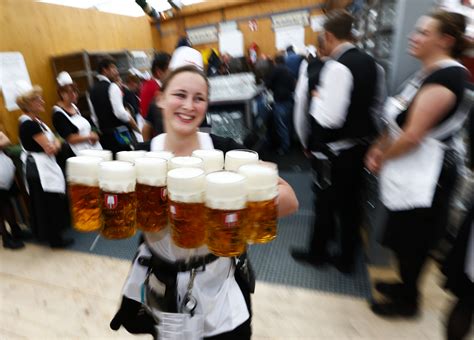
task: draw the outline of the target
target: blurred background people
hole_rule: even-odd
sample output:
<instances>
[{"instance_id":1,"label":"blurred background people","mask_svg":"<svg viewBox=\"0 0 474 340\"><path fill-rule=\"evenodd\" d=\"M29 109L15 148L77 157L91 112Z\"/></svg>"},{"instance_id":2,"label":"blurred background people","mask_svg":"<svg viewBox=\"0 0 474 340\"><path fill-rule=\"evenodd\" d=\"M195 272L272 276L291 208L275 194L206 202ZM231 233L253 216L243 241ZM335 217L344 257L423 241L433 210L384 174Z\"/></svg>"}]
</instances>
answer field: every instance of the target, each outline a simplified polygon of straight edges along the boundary
<instances>
[{"instance_id":1,"label":"blurred background people","mask_svg":"<svg viewBox=\"0 0 474 340\"><path fill-rule=\"evenodd\" d=\"M430 250L446 228L449 205L458 173L458 163L455 141L468 112L465 105L461 105L467 84L468 72L456 59L461 55L466 45L464 35L466 25L465 17L460 14L443 11L436 11L419 19L410 38L409 53L422 62L422 68L410 80L400 94L387 100L385 118L388 122L388 131L378 139L367 154L366 165L369 170L379 174L382 203L389 209L383 243L393 251L397 260L400 280L396 282L377 282L375 288L388 299L373 303L372 312L385 317L413 317L418 314L420 302L419 279Z\"/></svg>"},{"instance_id":2,"label":"blurred background people","mask_svg":"<svg viewBox=\"0 0 474 340\"><path fill-rule=\"evenodd\" d=\"M293 107L293 94L297 80L293 77L285 63L285 58L281 55L275 56L275 65L273 69L265 80L265 84L268 89L272 91L274 100L272 108L272 120L275 133L278 138L278 153L281 155L288 153L291 143L291 119Z\"/></svg>"},{"instance_id":3,"label":"blurred background people","mask_svg":"<svg viewBox=\"0 0 474 340\"><path fill-rule=\"evenodd\" d=\"M41 88L37 86L32 87L24 82L18 82L16 102L23 113L19 118L19 136L23 150L21 158L24 166L24 172L30 199L30 226L37 239L41 241L47 241L54 248L62 248L73 244L73 239L62 237L63 231L70 225L67 200L65 193L66 186L63 173L56 161L55 155L59 152L61 145L60 141L56 138L51 130L40 118L40 114L45 111Z\"/></svg>"},{"instance_id":4,"label":"blurred background people","mask_svg":"<svg viewBox=\"0 0 474 340\"><path fill-rule=\"evenodd\" d=\"M142 133L144 141L148 141L158 134L164 132L161 111L156 104L161 88L161 80L168 69L171 56L167 53L161 52L155 55L152 65L152 78L143 84L140 94L140 104L141 112L145 120L144 125L142 129Z\"/></svg>"},{"instance_id":5,"label":"blurred background people","mask_svg":"<svg viewBox=\"0 0 474 340\"><path fill-rule=\"evenodd\" d=\"M3 247L11 249L19 249L24 247L22 240L25 234L19 226L16 220L11 200L12 197L17 194L18 190L15 181L15 167L13 161L5 154L4 149L12 143L2 130L0 133L0 233L2 237ZM5 222L7 222L10 228L10 232L7 230Z\"/></svg>"},{"instance_id":6,"label":"blurred background people","mask_svg":"<svg viewBox=\"0 0 474 340\"><path fill-rule=\"evenodd\" d=\"M100 143L104 149L111 150L114 154L120 151L128 151L133 149L134 140L133 130L138 130L136 122L132 116L125 108L123 102L123 95L119 85L115 83L119 78L119 73L115 61L110 57L104 57L98 64L98 70L97 81L90 92L90 99L92 103L94 112L97 118L101 134L100 137Z\"/></svg>"},{"instance_id":7,"label":"blurred background people","mask_svg":"<svg viewBox=\"0 0 474 340\"><path fill-rule=\"evenodd\" d=\"M294 79L297 80L299 71L300 65L304 58L302 55L296 53L293 46L288 46L286 49L286 55L284 61Z\"/></svg>"},{"instance_id":8,"label":"blurred background people","mask_svg":"<svg viewBox=\"0 0 474 340\"><path fill-rule=\"evenodd\" d=\"M78 156L80 150L89 149L103 149L99 142L99 136L92 128L93 124L89 120L82 116L77 106L78 90L70 75L66 72L61 72L56 79L58 87L57 92L60 100L52 107L52 119L53 125L58 134L63 138L67 146L66 150L62 155L64 159L58 162L64 170L65 160L69 157Z\"/></svg>"},{"instance_id":9,"label":"blurred background people","mask_svg":"<svg viewBox=\"0 0 474 340\"><path fill-rule=\"evenodd\" d=\"M329 13L324 24L324 46L329 56L321 70L317 90L312 90L312 96L309 112L311 116L311 136L307 143L314 156L313 166L315 177L314 230L308 251L292 250L294 260L307 262L315 266L321 266L329 263L335 265L339 271L348 274L353 273L356 254L359 244L359 228L362 220L361 205L361 195L363 179L363 159L371 139L376 134L370 112L376 96L377 69L373 58L356 48L353 44L352 27L355 19L348 12L341 10L336 10ZM329 240L335 235L339 228L339 254L330 254L328 247Z\"/></svg>"}]
</instances>

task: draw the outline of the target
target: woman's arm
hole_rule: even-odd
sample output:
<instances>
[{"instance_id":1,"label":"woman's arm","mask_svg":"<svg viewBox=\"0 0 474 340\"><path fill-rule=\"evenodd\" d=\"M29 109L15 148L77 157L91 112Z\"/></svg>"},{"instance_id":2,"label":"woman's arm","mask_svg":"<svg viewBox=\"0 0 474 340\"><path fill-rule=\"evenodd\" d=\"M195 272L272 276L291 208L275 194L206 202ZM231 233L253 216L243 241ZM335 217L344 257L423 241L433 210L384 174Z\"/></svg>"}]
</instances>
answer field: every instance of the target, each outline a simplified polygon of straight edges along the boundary
<instances>
[{"instance_id":1,"label":"woman's arm","mask_svg":"<svg viewBox=\"0 0 474 340\"><path fill-rule=\"evenodd\" d=\"M49 141L49 140L44 133L38 133L33 136L33 138L43 149L46 154L51 155L55 155L59 150L58 144L56 141L53 143Z\"/></svg>"},{"instance_id":2,"label":"woman's arm","mask_svg":"<svg viewBox=\"0 0 474 340\"><path fill-rule=\"evenodd\" d=\"M11 145L11 141L10 140L6 135L6 134L0 131L0 150L1 150L5 148L10 145Z\"/></svg>"},{"instance_id":3,"label":"woman's arm","mask_svg":"<svg viewBox=\"0 0 474 340\"><path fill-rule=\"evenodd\" d=\"M294 191L290 185L286 181L279 177L278 184L279 195L278 202L278 216L281 217L289 215L297 211L299 207L299 203Z\"/></svg>"},{"instance_id":4,"label":"woman's arm","mask_svg":"<svg viewBox=\"0 0 474 340\"><path fill-rule=\"evenodd\" d=\"M434 84L423 87L415 99L408 113L407 121L402 129L402 134L387 148L383 154L383 161L399 157L409 152L418 145L431 129L444 118L451 108L455 105L456 97L454 93L444 86Z\"/></svg>"}]
</instances>

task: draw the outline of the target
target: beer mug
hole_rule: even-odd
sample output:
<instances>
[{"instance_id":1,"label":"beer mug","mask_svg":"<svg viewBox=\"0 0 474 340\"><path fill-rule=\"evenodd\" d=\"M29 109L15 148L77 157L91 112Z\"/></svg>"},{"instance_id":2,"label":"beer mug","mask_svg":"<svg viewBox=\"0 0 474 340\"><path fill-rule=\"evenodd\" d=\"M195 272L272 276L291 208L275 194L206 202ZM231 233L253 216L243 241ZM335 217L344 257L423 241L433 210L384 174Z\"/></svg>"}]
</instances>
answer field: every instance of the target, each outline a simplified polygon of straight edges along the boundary
<instances>
[{"instance_id":1,"label":"beer mug","mask_svg":"<svg viewBox=\"0 0 474 340\"><path fill-rule=\"evenodd\" d=\"M267 163L265 164L250 164L241 166L238 172L247 178L247 223L245 229L245 234L246 238L249 243L266 243L276 238L277 226L277 218L278 208L276 203L278 194L278 171L275 163Z\"/></svg>"},{"instance_id":2,"label":"beer mug","mask_svg":"<svg viewBox=\"0 0 474 340\"><path fill-rule=\"evenodd\" d=\"M139 150L135 150L137 151L121 151L116 153L116 159L119 161L126 161L134 163L135 161L135 159L145 157L145 156L147 152L145 151Z\"/></svg>"},{"instance_id":3,"label":"beer mug","mask_svg":"<svg viewBox=\"0 0 474 340\"><path fill-rule=\"evenodd\" d=\"M184 248L196 248L205 244L205 220L204 197L204 170L196 168L178 168L168 171L167 183L169 206L169 217L172 239L177 246Z\"/></svg>"},{"instance_id":4,"label":"beer mug","mask_svg":"<svg viewBox=\"0 0 474 340\"><path fill-rule=\"evenodd\" d=\"M174 155L172 152L168 151L150 151L145 154L145 157L154 158L160 158L165 159L168 161L175 156Z\"/></svg>"},{"instance_id":5,"label":"beer mug","mask_svg":"<svg viewBox=\"0 0 474 340\"><path fill-rule=\"evenodd\" d=\"M181 156L179 157L174 157L169 160L168 165L169 170L186 167L184 168L196 168L203 169L204 165L203 166L203 161L201 158L195 157L185 156Z\"/></svg>"},{"instance_id":6,"label":"beer mug","mask_svg":"<svg viewBox=\"0 0 474 340\"><path fill-rule=\"evenodd\" d=\"M257 152L250 150L231 150L226 153L225 158L225 170L229 171L233 171L237 172L240 166L247 164L254 164L258 162L259 156Z\"/></svg>"},{"instance_id":7,"label":"beer mug","mask_svg":"<svg viewBox=\"0 0 474 340\"><path fill-rule=\"evenodd\" d=\"M160 158L135 158L136 180L136 192L138 209L137 210L137 228L147 232L158 232L166 227L168 218L167 215L167 194L166 190L167 160Z\"/></svg>"},{"instance_id":8,"label":"beer mug","mask_svg":"<svg viewBox=\"0 0 474 340\"><path fill-rule=\"evenodd\" d=\"M222 151L213 149L209 150L200 150L202 149L193 151L192 156L200 158L203 160L204 171L207 173L218 171L222 170L224 165L224 155Z\"/></svg>"},{"instance_id":9,"label":"beer mug","mask_svg":"<svg viewBox=\"0 0 474 340\"><path fill-rule=\"evenodd\" d=\"M84 156L99 157L103 159L103 161L112 161L113 157L113 155L111 151L109 150L102 150L90 149L86 149L84 150L80 150L79 153L80 156Z\"/></svg>"},{"instance_id":10,"label":"beer mug","mask_svg":"<svg viewBox=\"0 0 474 340\"><path fill-rule=\"evenodd\" d=\"M99 166L100 205L101 209L102 223L101 235L108 239L121 239L130 237L134 235L136 231L136 210L137 206L135 190L136 180L136 175L134 166L131 162L117 161L111 161L107 162L102 162Z\"/></svg>"},{"instance_id":11,"label":"beer mug","mask_svg":"<svg viewBox=\"0 0 474 340\"><path fill-rule=\"evenodd\" d=\"M83 232L90 232L100 229L101 225L99 201L99 190L98 173L99 165L103 160L99 157L80 156L68 158L66 162L66 174L68 185L68 193L70 201L73 225L76 230Z\"/></svg>"},{"instance_id":12,"label":"beer mug","mask_svg":"<svg viewBox=\"0 0 474 340\"><path fill-rule=\"evenodd\" d=\"M244 228L246 216L246 178L238 173L227 171L212 172L206 176L206 189L205 194L206 216L206 222L207 232L206 241L209 251L215 255L229 257L239 255L245 251L246 241L244 234Z\"/></svg>"}]
</instances>

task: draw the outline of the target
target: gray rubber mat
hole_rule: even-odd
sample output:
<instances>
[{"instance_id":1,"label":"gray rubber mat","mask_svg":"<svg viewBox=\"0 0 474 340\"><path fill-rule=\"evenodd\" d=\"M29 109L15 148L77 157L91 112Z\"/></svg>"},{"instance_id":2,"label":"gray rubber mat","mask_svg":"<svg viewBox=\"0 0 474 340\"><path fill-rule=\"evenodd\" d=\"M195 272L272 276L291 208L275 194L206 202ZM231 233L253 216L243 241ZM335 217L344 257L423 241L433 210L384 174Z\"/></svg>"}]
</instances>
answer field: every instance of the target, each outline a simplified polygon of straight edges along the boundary
<instances>
[{"instance_id":1,"label":"gray rubber mat","mask_svg":"<svg viewBox=\"0 0 474 340\"><path fill-rule=\"evenodd\" d=\"M295 286L335 293L344 294L365 298L370 297L370 285L367 270L362 252L358 255L355 274L349 276L341 274L333 267L325 267L321 269L295 262L290 255L290 249L294 247L303 248L307 246L310 236L313 215L311 210L312 202L311 182L308 172L285 172L281 174L292 186L297 194L300 204L300 210L294 215L279 220L278 237L269 244L261 245L252 245L249 249L249 254L258 280L286 285ZM69 249L79 251L131 260L135 253L139 241L139 233L131 238L118 241L112 241L100 238L92 251L89 250L98 233L80 233L70 229L67 233L75 239L75 244Z\"/></svg>"}]
</instances>

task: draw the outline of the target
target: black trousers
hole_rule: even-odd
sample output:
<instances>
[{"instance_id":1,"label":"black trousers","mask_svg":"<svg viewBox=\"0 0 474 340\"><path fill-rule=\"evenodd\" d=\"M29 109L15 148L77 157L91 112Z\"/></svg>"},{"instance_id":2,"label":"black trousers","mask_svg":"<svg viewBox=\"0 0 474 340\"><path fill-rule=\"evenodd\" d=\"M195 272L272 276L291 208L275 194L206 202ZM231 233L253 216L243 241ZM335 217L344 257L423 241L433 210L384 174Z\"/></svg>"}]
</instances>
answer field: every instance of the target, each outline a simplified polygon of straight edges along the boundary
<instances>
[{"instance_id":1,"label":"black trousers","mask_svg":"<svg viewBox=\"0 0 474 340\"><path fill-rule=\"evenodd\" d=\"M30 224L32 231L37 239L41 241L46 241L52 243L59 242L62 238L62 231L70 225L68 201L66 195L58 193L50 193L43 190L36 165L32 157L28 157L26 164L26 179L28 184L30 201Z\"/></svg>"},{"instance_id":2,"label":"black trousers","mask_svg":"<svg viewBox=\"0 0 474 340\"><path fill-rule=\"evenodd\" d=\"M389 211L388 216L386 229L383 242L387 246L393 251L398 262L398 267L401 280L403 284L402 294L401 298L409 303L416 303L419 297L418 282L430 251L444 233L447 225L449 213L449 206L458 175L458 171L454 154L447 152L434 197L432 206L429 208L419 208L402 211Z\"/></svg>"},{"instance_id":3,"label":"black trousers","mask_svg":"<svg viewBox=\"0 0 474 340\"><path fill-rule=\"evenodd\" d=\"M367 149L367 145L359 145L341 152L338 156L331 160L331 166L330 173L331 183L329 187L323 189L313 182L313 188L315 196L314 205L314 230L310 245L310 253L317 257L325 257L328 251L327 247L328 241L336 235L337 225L339 230L340 238L341 261L346 264L353 264L356 249L359 242L359 228L362 219L361 208L361 194L363 183L363 160ZM313 170L319 178L326 176L328 171L323 168L322 161L315 158L312 163Z\"/></svg>"}]
</instances>

